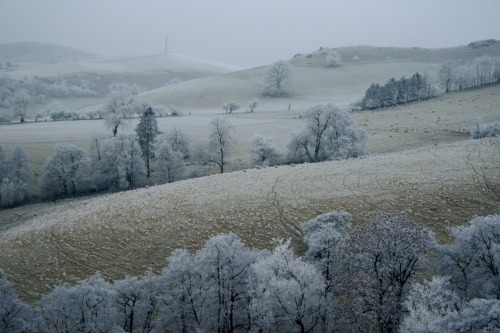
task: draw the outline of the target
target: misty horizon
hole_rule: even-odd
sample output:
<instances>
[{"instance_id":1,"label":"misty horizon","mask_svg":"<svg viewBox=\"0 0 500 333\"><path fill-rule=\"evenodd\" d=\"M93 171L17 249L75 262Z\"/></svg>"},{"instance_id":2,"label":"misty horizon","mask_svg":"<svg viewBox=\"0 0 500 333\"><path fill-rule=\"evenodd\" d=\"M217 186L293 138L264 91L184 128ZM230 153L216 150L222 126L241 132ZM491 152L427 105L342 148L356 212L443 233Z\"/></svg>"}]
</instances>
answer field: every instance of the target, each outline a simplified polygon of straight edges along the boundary
<instances>
[{"instance_id":1,"label":"misty horizon","mask_svg":"<svg viewBox=\"0 0 500 333\"><path fill-rule=\"evenodd\" d=\"M500 2L492 0L480 0L475 2L446 0L438 3L427 0L418 3L386 0L375 3L362 1L351 4L343 1L314 0L307 3L280 0L269 3L262 0L240 3L227 0L218 0L207 3L194 0L178 3L171 1L155 1L141 2L132 0L99 2L94 0L82 2L69 2L62 0L37 1L29 0L5 0L0 3L0 29L4 32L0 38L0 43L35 42L64 46L109 57L113 56L142 55L164 53L167 35L169 52L242 67L252 67L269 64L279 59L289 59L298 53L307 53L322 47L339 47L363 45L386 47L411 47L434 48L460 46L474 41L488 39L500 39L500 21L495 17L500 10Z\"/></svg>"}]
</instances>

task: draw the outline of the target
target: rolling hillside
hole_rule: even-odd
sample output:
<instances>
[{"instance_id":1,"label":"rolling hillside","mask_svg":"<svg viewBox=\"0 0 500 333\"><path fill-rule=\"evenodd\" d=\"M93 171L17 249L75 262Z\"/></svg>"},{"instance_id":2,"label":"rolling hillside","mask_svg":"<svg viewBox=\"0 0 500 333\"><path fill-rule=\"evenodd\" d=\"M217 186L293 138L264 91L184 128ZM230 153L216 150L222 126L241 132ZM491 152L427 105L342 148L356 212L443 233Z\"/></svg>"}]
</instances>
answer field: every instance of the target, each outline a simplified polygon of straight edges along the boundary
<instances>
[{"instance_id":1,"label":"rolling hillside","mask_svg":"<svg viewBox=\"0 0 500 333\"><path fill-rule=\"evenodd\" d=\"M426 51L417 49L357 48L336 49L348 60L350 52L374 56L355 62L347 60L343 67L325 68L320 59L325 54L299 55L290 60L294 65L291 97L285 98L262 98L254 113L244 112L249 99L260 95L264 67L238 71L226 67L173 55L162 55L58 64L38 68L40 75L53 75L58 70L67 77L91 77L96 83L121 77L158 84L164 79L173 78L172 84L146 92L143 96L154 103L179 106L186 116L159 118L159 126L164 132L175 126L185 131L197 143L205 143L208 137L208 123L215 115L225 117L233 124L238 143L230 160L238 171L125 192L34 204L0 211L0 267L5 270L22 299L34 301L60 283L73 283L99 271L108 279L141 274L150 266L157 272L166 265L165 258L176 248L199 249L207 239L219 233L234 232L250 247L273 248L276 238L291 238L297 251L302 251L300 224L320 214L334 210L346 210L353 215L355 224L363 222L363 214L370 211L407 212L412 219L435 231L441 240L448 240L447 227L464 223L474 216L500 212L500 139L470 140L468 131L476 121L500 121L500 85L448 94L432 100L375 111L352 113L353 118L367 131L370 155L364 158L311 164L245 169L248 142L254 132L272 137L280 150L284 151L292 133L302 129L304 112L314 104L332 101L344 107L360 98L371 82L385 83L390 77L409 76L417 71L437 70L446 56L496 50L488 47ZM0 127L3 142L8 153L17 144L22 144L31 155L38 170L57 143L78 145L86 149L91 132L105 133L102 120L13 124ZM239 102L243 109L233 114L224 114L220 104L231 100ZM33 75L35 68L9 72L9 75ZM133 132L137 120L133 120L126 132ZM196 79L184 73L205 73ZM186 80L175 83L175 78L180 76Z\"/></svg>"},{"instance_id":2,"label":"rolling hillside","mask_svg":"<svg viewBox=\"0 0 500 333\"><path fill-rule=\"evenodd\" d=\"M320 214L334 210L345 210L353 214L355 223L360 223L364 212L380 210L388 212L406 211L413 219L437 232L440 239L446 239L446 227L463 223L474 216L499 213L500 140L495 140L468 140L452 144L442 144L415 150L351 160L247 170L220 175L216 175L109 195L33 205L0 212L0 219L12 222L4 226L0 238L0 261L23 298L33 300L61 282L75 282L99 271L106 277L111 279L140 274L150 267L157 271L166 265L165 259L175 248L199 249L209 237L221 233L234 232L240 236L249 247L272 248L275 237L291 238L297 249L301 248L299 224Z\"/></svg>"}]
</instances>

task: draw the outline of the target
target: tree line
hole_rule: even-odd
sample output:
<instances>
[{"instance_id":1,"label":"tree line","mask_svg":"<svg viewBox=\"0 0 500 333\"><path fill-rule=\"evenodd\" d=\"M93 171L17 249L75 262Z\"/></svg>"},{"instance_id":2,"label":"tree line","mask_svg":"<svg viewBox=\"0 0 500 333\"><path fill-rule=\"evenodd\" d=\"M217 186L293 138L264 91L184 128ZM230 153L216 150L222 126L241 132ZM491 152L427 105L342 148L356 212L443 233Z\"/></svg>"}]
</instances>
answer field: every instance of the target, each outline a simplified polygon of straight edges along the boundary
<instances>
[{"instance_id":1,"label":"tree line","mask_svg":"<svg viewBox=\"0 0 500 333\"><path fill-rule=\"evenodd\" d=\"M43 167L38 184L40 198L48 200L104 191L119 191L132 189L154 184L161 184L206 175L214 168L220 173L227 172L232 151L236 143L233 126L224 118L214 118L209 122L210 130L207 144L195 145L185 132L177 128L165 133L160 133L153 108L148 102L142 102L132 108L141 110L140 120L135 130L135 135L119 133L119 129L126 124L125 111L130 109L132 97L127 94L121 94L119 98L110 100L108 112L105 116L107 128L111 130L113 137L96 136L91 137L88 151L72 145L58 145ZM306 113L304 129L299 133L293 134L286 153L280 152L271 138L257 134L252 137L248 147L250 166L266 166L292 163L315 162L359 157L368 154L366 133L352 119L350 115L333 104L312 106ZM28 155L21 146L16 147L8 160L0 144L0 206L9 207L25 202L33 196L31 185L34 181Z\"/></svg>"},{"instance_id":2,"label":"tree line","mask_svg":"<svg viewBox=\"0 0 500 333\"><path fill-rule=\"evenodd\" d=\"M304 256L295 255L288 241L280 241L272 251L247 248L235 234L223 234L210 238L202 249L194 253L181 249L173 251L167 259L168 264L158 276L148 270L143 276L109 281L98 273L73 286L67 285L58 286L32 306L21 303L5 275L0 269L0 332L293 332L399 332L403 333L456 332L493 332L500 328L500 214L474 218L466 225L450 228L454 239L451 244L439 244L431 231L417 224L404 214L371 213L365 216L365 223L352 228L352 216L345 212L331 212L317 217L301 225L306 249Z\"/></svg>"},{"instance_id":3,"label":"tree line","mask_svg":"<svg viewBox=\"0 0 500 333\"><path fill-rule=\"evenodd\" d=\"M58 97L79 96L81 97L96 96L97 92L91 89L84 83L77 85L60 78L41 78L36 76L31 78L24 77L26 78L18 80L13 79L5 75L0 75L0 107L5 108L10 107L19 93L22 93L31 96L33 100L42 101L47 97Z\"/></svg>"},{"instance_id":4,"label":"tree line","mask_svg":"<svg viewBox=\"0 0 500 333\"><path fill-rule=\"evenodd\" d=\"M367 89L363 98L359 103L361 108L370 110L398 105L410 102L428 99L435 97L443 93L460 90L475 88L495 83L500 82L500 57L496 56L481 56L466 64L458 64L450 62L443 64L437 74L430 72L423 75L416 73L409 79L403 77L398 80L392 78L384 85L374 83Z\"/></svg>"}]
</instances>

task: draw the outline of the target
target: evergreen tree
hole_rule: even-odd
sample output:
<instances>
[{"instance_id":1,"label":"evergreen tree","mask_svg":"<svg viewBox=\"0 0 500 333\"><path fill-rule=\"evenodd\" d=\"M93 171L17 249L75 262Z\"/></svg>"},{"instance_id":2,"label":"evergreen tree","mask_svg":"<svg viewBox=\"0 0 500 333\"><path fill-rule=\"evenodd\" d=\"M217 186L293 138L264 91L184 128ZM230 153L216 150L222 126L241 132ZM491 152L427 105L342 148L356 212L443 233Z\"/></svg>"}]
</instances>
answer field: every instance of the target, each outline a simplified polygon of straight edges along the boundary
<instances>
[{"instance_id":1,"label":"evergreen tree","mask_svg":"<svg viewBox=\"0 0 500 333\"><path fill-rule=\"evenodd\" d=\"M138 137L138 142L140 146L144 160L146 164L147 176L149 178L151 173L150 162L154 157L154 145L156 137L159 132L157 121L154 113L151 107L147 107L140 117L140 121L136 128L136 132Z\"/></svg>"}]
</instances>

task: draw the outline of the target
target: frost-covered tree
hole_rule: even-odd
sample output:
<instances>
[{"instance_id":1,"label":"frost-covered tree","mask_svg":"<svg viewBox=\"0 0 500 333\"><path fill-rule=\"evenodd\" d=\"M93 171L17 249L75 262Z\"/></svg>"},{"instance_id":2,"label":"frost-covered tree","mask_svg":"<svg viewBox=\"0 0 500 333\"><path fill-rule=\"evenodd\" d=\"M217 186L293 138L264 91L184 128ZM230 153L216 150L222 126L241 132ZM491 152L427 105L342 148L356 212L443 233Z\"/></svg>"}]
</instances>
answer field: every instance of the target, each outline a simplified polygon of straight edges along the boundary
<instances>
[{"instance_id":1,"label":"frost-covered tree","mask_svg":"<svg viewBox=\"0 0 500 333\"><path fill-rule=\"evenodd\" d=\"M186 163L183 157L182 152L174 150L170 142L167 138L163 138L165 139L159 141L156 147L155 164L156 162L155 174L156 180L160 183L170 183L183 178L186 166Z\"/></svg>"},{"instance_id":2,"label":"frost-covered tree","mask_svg":"<svg viewBox=\"0 0 500 333\"><path fill-rule=\"evenodd\" d=\"M153 111L151 107L147 106L145 110L141 114L139 123L136 127L136 133L138 138L138 142L142 152L142 155L146 163L147 177L150 177L151 169L150 162L154 157L155 145L155 141L157 136L159 132L158 124Z\"/></svg>"},{"instance_id":3,"label":"frost-covered tree","mask_svg":"<svg viewBox=\"0 0 500 333\"><path fill-rule=\"evenodd\" d=\"M446 332L454 333L471 332L497 332L500 327L500 300L486 299L473 299L468 302L458 311L452 312L442 319L435 333Z\"/></svg>"},{"instance_id":4,"label":"frost-covered tree","mask_svg":"<svg viewBox=\"0 0 500 333\"><path fill-rule=\"evenodd\" d=\"M78 147L71 145L60 145L55 147L55 152L50 156L46 164L44 165L40 182L40 195L45 198L54 198L60 196L72 196L89 191L92 187L91 178L91 161L88 153L84 150Z\"/></svg>"},{"instance_id":5,"label":"frost-covered tree","mask_svg":"<svg viewBox=\"0 0 500 333\"><path fill-rule=\"evenodd\" d=\"M291 161L304 162L317 162L345 158L359 157L367 154L367 140L365 131L357 126L349 114L331 103L324 105L317 105L310 108L306 114L306 127L302 132L293 135L288 147Z\"/></svg>"},{"instance_id":6,"label":"frost-covered tree","mask_svg":"<svg viewBox=\"0 0 500 333\"><path fill-rule=\"evenodd\" d=\"M232 111L235 111L239 109L240 107L241 106L237 103L233 101L229 101L231 102L227 102L223 104L222 103L222 108L224 109L226 113L232 113Z\"/></svg>"},{"instance_id":7,"label":"frost-covered tree","mask_svg":"<svg viewBox=\"0 0 500 333\"><path fill-rule=\"evenodd\" d=\"M437 96L442 94L444 92L443 91L440 84L440 80L438 76L435 72L429 71L428 71L424 73L425 90L424 97L424 98L429 99L430 99Z\"/></svg>"},{"instance_id":8,"label":"frost-covered tree","mask_svg":"<svg viewBox=\"0 0 500 333\"><path fill-rule=\"evenodd\" d=\"M264 83L263 94L267 96L275 97L279 97L288 96L290 92L291 74L292 69L292 65L286 61L280 60L275 63L268 68L265 73L264 79Z\"/></svg>"},{"instance_id":9,"label":"frost-covered tree","mask_svg":"<svg viewBox=\"0 0 500 333\"><path fill-rule=\"evenodd\" d=\"M10 102L11 105L15 116L19 117L21 123L25 122L25 118L27 115L29 106L31 103L31 98L30 96L26 90L21 90L15 94Z\"/></svg>"},{"instance_id":10,"label":"frost-covered tree","mask_svg":"<svg viewBox=\"0 0 500 333\"><path fill-rule=\"evenodd\" d=\"M247 249L238 237L234 233L219 235L208 240L204 247L196 254L195 259L201 272L202 283L203 287L204 311L202 320L205 330L212 332L233 332L239 329L248 330L250 325L249 303L250 299L249 286L249 278L251 271L251 266L258 257L257 253Z\"/></svg>"},{"instance_id":11,"label":"frost-covered tree","mask_svg":"<svg viewBox=\"0 0 500 333\"><path fill-rule=\"evenodd\" d=\"M0 332L11 333L38 332L45 332L44 326L41 321L41 317L39 312L24 304L17 297L11 283L7 280L6 275L1 268L0 271Z\"/></svg>"},{"instance_id":12,"label":"frost-covered tree","mask_svg":"<svg viewBox=\"0 0 500 333\"><path fill-rule=\"evenodd\" d=\"M259 260L253 265L254 275L251 306L251 310L254 330L264 332L313 332L320 327L320 320L323 316L324 309L324 279L312 264L307 263L295 255L289 247L289 243L285 243L276 247L270 255Z\"/></svg>"},{"instance_id":13,"label":"frost-covered tree","mask_svg":"<svg viewBox=\"0 0 500 333\"><path fill-rule=\"evenodd\" d=\"M254 112L254 109L258 106L259 100L258 98L254 98L248 103L248 107L250 112Z\"/></svg>"},{"instance_id":14,"label":"frost-covered tree","mask_svg":"<svg viewBox=\"0 0 500 333\"><path fill-rule=\"evenodd\" d=\"M29 162L29 158L22 146L18 145L13 150L11 158L4 163L4 170L3 178L0 185L0 204L5 207L15 205L27 200L31 192L30 188L30 184L32 180L32 169Z\"/></svg>"},{"instance_id":15,"label":"frost-covered tree","mask_svg":"<svg viewBox=\"0 0 500 333\"><path fill-rule=\"evenodd\" d=\"M190 137L183 131L175 127L165 135L162 136L161 140L169 143L173 150L181 153L184 160L188 160L191 156L192 147L192 143Z\"/></svg>"},{"instance_id":16,"label":"frost-covered tree","mask_svg":"<svg viewBox=\"0 0 500 333\"><path fill-rule=\"evenodd\" d=\"M348 233L351 228L352 215L346 212L332 212L320 215L313 219L302 224L301 227L304 232L304 241L307 246L307 250L304 256L306 260L314 264L325 277L328 281L332 279L338 257L339 247L342 247L347 239L349 238Z\"/></svg>"},{"instance_id":17,"label":"frost-covered tree","mask_svg":"<svg viewBox=\"0 0 500 333\"><path fill-rule=\"evenodd\" d=\"M98 274L97 274L72 287L64 286L56 287L52 292L41 299L38 304L50 332L66 333L89 332L101 333L112 332L116 333L123 332L118 325L115 324L113 308L114 292L113 288Z\"/></svg>"},{"instance_id":18,"label":"frost-covered tree","mask_svg":"<svg viewBox=\"0 0 500 333\"><path fill-rule=\"evenodd\" d=\"M355 228L351 234L346 249L346 261L349 269L345 270L346 278L341 295L347 316L353 316L359 320L363 320L366 327L373 325L373 329L382 332L395 332L400 323L403 313L403 302L411 281L415 278L419 269L423 268L427 253L436 245L433 233L426 229L419 226L405 215L390 215L382 213L377 213L367 216L367 222Z\"/></svg>"},{"instance_id":19,"label":"frost-covered tree","mask_svg":"<svg viewBox=\"0 0 500 333\"><path fill-rule=\"evenodd\" d=\"M500 68L500 57L496 56L491 56L486 55L479 57L475 58L472 64L476 74L476 78L479 86L484 85L490 84L496 82L499 78L495 77L497 73Z\"/></svg>"},{"instance_id":20,"label":"frost-covered tree","mask_svg":"<svg viewBox=\"0 0 500 333\"><path fill-rule=\"evenodd\" d=\"M154 275L149 269L142 278L130 277L115 282L113 286L114 292L113 306L117 311L115 322L126 332L139 332L146 333L155 331L159 322L158 317L163 289L161 283L161 278Z\"/></svg>"},{"instance_id":21,"label":"frost-covered tree","mask_svg":"<svg viewBox=\"0 0 500 333\"><path fill-rule=\"evenodd\" d=\"M454 243L439 246L440 259L437 267L438 273L450 275L452 284L456 287L460 295L469 299L473 297L480 297L500 299L500 215L489 215L491 216L478 217L471 220L468 224L451 228L451 232L454 238Z\"/></svg>"},{"instance_id":22,"label":"frost-covered tree","mask_svg":"<svg viewBox=\"0 0 500 333\"><path fill-rule=\"evenodd\" d=\"M418 283L413 286L408 295L405 305L408 311L398 331L402 333L433 333L448 332L452 333L467 332L496 332L500 327L500 300L496 299L474 299L467 301L460 297L450 290L448 278L436 277L431 281L422 284Z\"/></svg>"},{"instance_id":23,"label":"frost-covered tree","mask_svg":"<svg viewBox=\"0 0 500 333\"><path fill-rule=\"evenodd\" d=\"M445 62L441 67L438 73L438 75L444 88L446 93L450 92L452 89L452 85L455 79L456 74L455 72L456 68L456 64L449 62Z\"/></svg>"},{"instance_id":24,"label":"frost-covered tree","mask_svg":"<svg viewBox=\"0 0 500 333\"><path fill-rule=\"evenodd\" d=\"M325 65L328 67L337 67L342 65L342 59L339 53L333 50L328 50L328 52L326 52L325 61Z\"/></svg>"},{"instance_id":25,"label":"frost-covered tree","mask_svg":"<svg viewBox=\"0 0 500 333\"><path fill-rule=\"evenodd\" d=\"M146 168L139 144L135 138L130 135L120 134L115 137L108 139L102 143L100 166L102 186L100 187L116 190L122 190L131 189L144 186L146 183Z\"/></svg>"},{"instance_id":26,"label":"frost-covered tree","mask_svg":"<svg viewBox=\"0 0 500 333\"><path fill-rule=\"evenodd\" d=\"M215 118L210 123L211 130L209 138L209 142L207 151L201 151L198 153L198 157L203 164L214 164L218 166L220 173L224 173L226 167L228 163L227 159L236 140L232 134L232 126L224 118Z\"/></svg>"},{"instance_id":27,"label":"frost-covered tree","mask_svg":"<svg viewBox=\"0 0 500 333\"><path fill-rule=\"evenodd\" d=\"M138 96L140 89L138 86L125 83L115 83L109 86L110 91L104 112L105 124L106 128L111 129L114 137L118 134L118 129L126 125L126 121L136 110L139 104L139 100Z\"/></svg>"},{"instance_id":28,"label":"frost-covered tree","mask_svg":"<svg viewBox=\"0 0 500 333\"><path fill-rule=\"evenodd\" d=\"M281 160L281 155L278 150L272 139L259 134L254 134L251 139L249 146L250 161L252 165L264 166L268 166L278 164Z\"/></svg>"},{"instance_id":29,"label":"frost-covered tree","mask_svg":"<svg viewBox=\"0 0 500 333\"><path fill-rule=\"evenodd\" d=\"M451 290L449 279L445 277L438 276L431 279L433 280L420 283L416 283L412 286L407 295L404 304L408 314L404 318L400 326L398 331L402 333L419 333L442 332L441 328L444 317L458 311L463 307L464 300Z\"/></svg>"},{"instance_id":30,"label":"frost-covered tree","mask_svg":"<svg viewBox=\"0 0 500 333\"><path fill-rule=\"evenodd\" d=\"M339 304L336 300L336 294L340 289L342 282L339 278L343 277L343 271L346 263L343 259L346 245L349 238L348 232L350 231L351 227L352 216L346 212L329 212L331 213L322 214L311 220L302 224L301 227L304 232L304 242L307 246L307 250L304 256L304 259L315 266L325 279L325 296L324 301L326 309L321 319L321 331L325 332L332 331L333 324L339 324L341 320L334 315L339 312Z\"/></svg>"},{"instance_id":31,"label":"frost-covered tree","mask_svg":"<svg viewBox=\"0 0 500 333\"><path fill-rule=\"evenodd\" d=\"M7 161L7 157L3 147L4 146L0 144L0 182L7 174L8 170Z\"/></svg>"},{"instance_id":32,"label":"frost-covered tree","mask_svg":"<svg viewBox=\"0 0 500 333\"><path fill-rule=\"evenodd\" d=\"M169 264L164 270L162 274L162 281L164 285L164 293L161 300L159 327L169 331L183 333L194 332L203 330L202 321L205 316L204 297L204 287L202 283L202 279L201 270L195 261L194 256L185 250L174 250L168 259Z\"/></svg>"}]
</instances>

